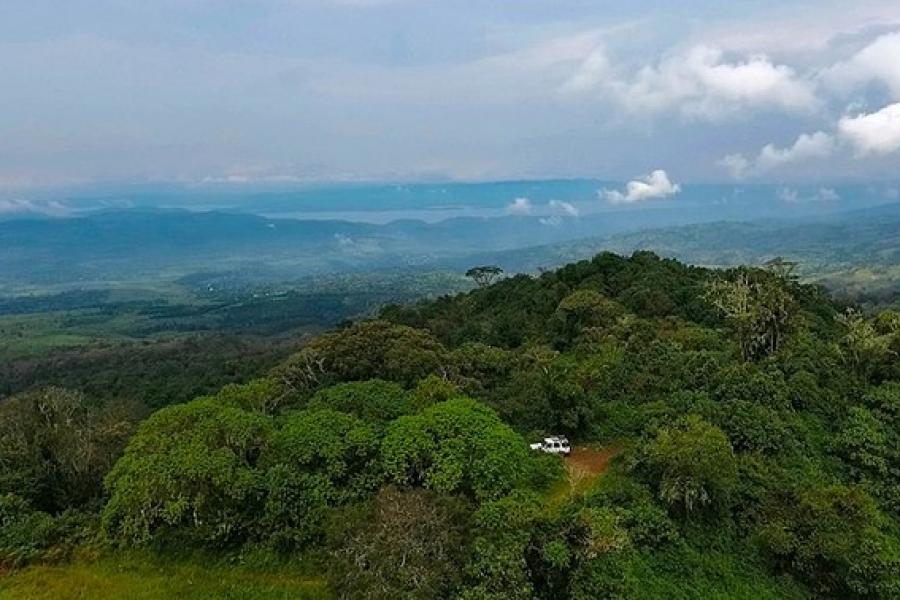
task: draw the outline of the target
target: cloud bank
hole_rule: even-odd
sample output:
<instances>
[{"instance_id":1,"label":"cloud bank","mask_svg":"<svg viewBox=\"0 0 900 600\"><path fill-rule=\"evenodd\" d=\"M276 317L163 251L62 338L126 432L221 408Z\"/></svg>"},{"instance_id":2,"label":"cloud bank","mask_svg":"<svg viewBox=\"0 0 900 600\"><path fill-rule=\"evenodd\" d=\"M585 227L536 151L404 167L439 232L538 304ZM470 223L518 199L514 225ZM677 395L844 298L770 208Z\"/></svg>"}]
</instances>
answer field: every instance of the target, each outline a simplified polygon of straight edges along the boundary
<instances>
[{"instance_id":1,"label":"cloud bank","mask_svg":"<svg viewBox=\"0 0 900 600\"><path fill-rule=\"evenodd\" d=\"M812 82L800 77L790 66L774 63L762 53L728 61L722 49L699 45L663 59L657 64L644 66L631 79L616 72L602 49L596 49L586 58L575 73L561 87L566 92L599 91L615 99L620 106L631 113L653 114L674 110L692 118L715 119L750 109L767 108L795 112L810 112L819 105Z\"/></svg>"},{"instance_id":2,"label":"cloud bank","mask_svg":"<svg viewBox=\"0 0 900 600\"><path fill-rule=\"evenodd\" d=\"M854 149L857 155L863 157L874 154L890 154L900 149L900 103L895 103L887 106L877 112L849 117L843 117L838 124L838 132ZM896 69L900 70L900 54L896 58Z\"/></svg>"}]
</instances>

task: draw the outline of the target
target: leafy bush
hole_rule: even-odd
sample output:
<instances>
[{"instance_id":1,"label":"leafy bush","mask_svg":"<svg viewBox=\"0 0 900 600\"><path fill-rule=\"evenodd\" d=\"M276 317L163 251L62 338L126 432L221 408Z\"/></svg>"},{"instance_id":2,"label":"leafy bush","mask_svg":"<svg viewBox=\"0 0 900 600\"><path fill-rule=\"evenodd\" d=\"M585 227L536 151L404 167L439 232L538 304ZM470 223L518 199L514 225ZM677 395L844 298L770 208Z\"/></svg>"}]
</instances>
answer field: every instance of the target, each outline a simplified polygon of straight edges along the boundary
<instances>
[{"instance_id":1,"label":"leafy bush","mask_svg":"<svg viewBox=\"0 0 900 600\"><path fill-rule=\"evenodd\" d=\"M18 567L35 561L52 562L66 559L77 547L86 543L96 534L96 517L89 513L74 511L67 511L55 516L31 508L25 500L12 494L0 495L0 567Z\"/></svg>"}]
</instances>

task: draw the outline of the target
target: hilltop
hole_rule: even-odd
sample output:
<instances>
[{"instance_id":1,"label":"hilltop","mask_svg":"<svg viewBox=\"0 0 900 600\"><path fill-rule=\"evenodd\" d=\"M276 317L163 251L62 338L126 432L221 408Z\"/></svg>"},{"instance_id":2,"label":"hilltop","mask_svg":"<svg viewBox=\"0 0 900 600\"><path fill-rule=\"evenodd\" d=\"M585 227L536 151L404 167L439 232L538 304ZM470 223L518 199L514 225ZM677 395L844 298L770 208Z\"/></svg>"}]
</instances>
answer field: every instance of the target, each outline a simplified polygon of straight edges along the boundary
<instances>
[{"instance_id":1,"label":"hilltop","mask_svg":"<svg viewBox=\"0 0 900 600\"><path fill-rule=\"evenodd\" d=\"M0 461L8 466L0 483L4 524L0 555L9 567L68 560L86 545L103 555L121 547L194 569L184 552L206 553L216 560L265 556L252 586L268 581L325 596L504 598L693 597L763 598L896 598L900 565L897 409L900 404L900 315L888 310L868 318L840 306L821 287L798 283L787 266L709 270L639 251L629 258L607 253L535 276L515 275L461 294L384 308L376 319L356 321L314 337L265 375L186 402L163 406L145 418L142 409L57 388L23 392L0 405ZM558 433L604 457L603 466L582 481L556 457L529 450L528 441ZM27 568L1 586L31 585L34 571ZM106 563L93 577L122 586ZM82 577L71 593L92 594L95 588ZM93 567L77 560L59 578ZM277 579L288 569L299 569L303 578Z\"/></svg>"}]
</instances>

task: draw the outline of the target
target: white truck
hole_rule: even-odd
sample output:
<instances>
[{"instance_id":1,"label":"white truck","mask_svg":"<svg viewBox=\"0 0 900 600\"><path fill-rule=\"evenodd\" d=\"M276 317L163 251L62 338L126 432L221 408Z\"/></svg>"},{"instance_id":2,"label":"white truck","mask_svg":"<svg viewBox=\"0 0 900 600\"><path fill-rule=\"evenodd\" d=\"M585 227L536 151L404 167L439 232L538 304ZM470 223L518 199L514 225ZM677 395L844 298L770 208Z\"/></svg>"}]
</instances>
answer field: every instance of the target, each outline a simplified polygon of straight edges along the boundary
<instances>
[{"instance_id":1,"label":"white truck","mask_svg":"<svg viewBox=\"0 0 900 600\"><path fill-rule=\"evenodd\" d=\"M533 450L539 450L547 453L554 454L569 455L571 451L570 443L566 437L560 436L553 436L546 438L540 442L530 444L530 448Z\"/></svg>"}]
</instances>

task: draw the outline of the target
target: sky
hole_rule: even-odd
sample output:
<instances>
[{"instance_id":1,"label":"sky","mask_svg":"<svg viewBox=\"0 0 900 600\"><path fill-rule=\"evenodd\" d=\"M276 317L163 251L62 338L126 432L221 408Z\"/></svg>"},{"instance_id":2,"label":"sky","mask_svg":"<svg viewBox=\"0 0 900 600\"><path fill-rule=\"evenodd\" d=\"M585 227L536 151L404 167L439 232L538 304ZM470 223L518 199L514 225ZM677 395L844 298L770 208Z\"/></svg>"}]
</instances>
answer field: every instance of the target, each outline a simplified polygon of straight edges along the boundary
<instances>
[{"instance_id":1,"label":"sky","mask_svg":"<svg viewBox=\"0 0 900 600\"><path fill-rule=\"evenodd\" d=\"M0 190L99 182L417 181L587 177L628 182L609 192L608 201L625 203L677 193L680 184L694 182L820 183L896 179L900 165L900 2L879 0L681 0L501 0L0 0Z\"/></svg>"}]
</instances>

